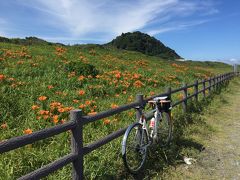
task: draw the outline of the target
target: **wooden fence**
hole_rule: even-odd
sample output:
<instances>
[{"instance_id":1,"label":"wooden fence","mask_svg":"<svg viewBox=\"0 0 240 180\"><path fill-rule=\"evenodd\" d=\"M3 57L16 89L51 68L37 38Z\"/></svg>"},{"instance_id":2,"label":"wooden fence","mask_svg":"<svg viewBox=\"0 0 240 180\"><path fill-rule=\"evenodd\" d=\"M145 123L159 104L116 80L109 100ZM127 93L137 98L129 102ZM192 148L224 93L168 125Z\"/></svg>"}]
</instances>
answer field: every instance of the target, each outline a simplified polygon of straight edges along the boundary
<instances>
[{"instance_id":1,"label":"wooden fence","mask_svg":"<svg viewBox=\"0 0 240 180\"><path fill-rule=\"evenodd\" d=\"M218 88L223 84L228 82L228 81L237 74L233 72L223 74L204 80L200 81L196 81L192 84L189 85L185 84L181 87L173 90L169 87L166 92L158 95L143 99L143 95L137 95L136 102L129 104L121 106L115 109L111 109L104 112L99 113L93 116L83 116L82 111L80 110L72 110L70 113L70 121L60 125L38 131L31 134L15 137L2 142L0 142L0 153L4 153L35 142L41 140L48 138L66 131L71 130L72 134L71 139L71 153L61 158L30 173L19 178L20 179L40 179L70 163L72 163L73 167L72 175L72 179L77 180L84 178L84 170L83 163L85 155L102 146L119 137L124 134L127 127L118 130L112 133L101 139L90 144L84 145L83 138L83 126L101 119L129 110L133 108L139 107L137 111L137 118L141 113L141 111L144 107L148 101L155 97L167 95L171 97L172 94L183 91L183 96L182 100L173 103L172 107L182 104L183 110L185 113L187 110L187 99L193 98L198 102L198 95L202 92L204 99L206 96L206 91L210 92L214 89ZM188 95L188 88L194 88L194 92L192 95ZM147 113L147 119L153 118L153 112ZM202 85L203 89L199 90L199 85Z\"/></svg>"}]
</instances>

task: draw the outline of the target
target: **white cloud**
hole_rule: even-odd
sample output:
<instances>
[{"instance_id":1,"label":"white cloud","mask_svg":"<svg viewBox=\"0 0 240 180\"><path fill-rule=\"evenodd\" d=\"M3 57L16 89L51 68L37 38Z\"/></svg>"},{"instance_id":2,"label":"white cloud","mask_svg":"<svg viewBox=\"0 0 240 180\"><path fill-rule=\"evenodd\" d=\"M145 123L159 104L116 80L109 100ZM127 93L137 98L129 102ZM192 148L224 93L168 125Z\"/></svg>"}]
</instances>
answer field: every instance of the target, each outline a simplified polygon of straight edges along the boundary
<instances>
[{"instance_id":1,"label":"white cloud","mask_svg":"<svg viewBox=\"0 0 240 180\"><path fill-rule=\"evenodd\" d=\"M232 65L236 64L239 65L240 65L240 59L232 58L230 59L224 59L210 60L209 61L221 62L226 63ZM204 59L203 61L205 61Z\"/></svg>"},{"instance_id":2,"label":"white cloud","mask_svg":"<svg viewBox=\"0 0 240 180\"><path fill-rule=\"evenodd\" d=\"M119 1L101 0L103 1L95 0L89 1L83 0L79 1L75 0L52 0L48 1L42 0L37 0L38 4L32 4L32 7L42 11L43 13L47 13L46 15L52 19L57 20L59 25L63 26L70 30L73 35L80 35L87 34L93 32L111 33L116 35L122 32L132 31L138 29L142 28L148 23L152 20L157 17L157 14L164 11L171 6L176 4L177 0L168 0L162 1L154 0L150 1L146 0L142 0L134 1L134 3L130 3L129 1Z\"/></svg>"},{"instance_id":3,"label":"white cloud","mask_svg":"<svg viewBox=\"0 0 240 180\"><path fill-rule=\"evenodd\" d=\"M240 59L238 59L232 58L227 61L231 64L240 64Z\"/></svg>"},{"instance_id":4,"label":"white cloud","mask_svg":"<svg viewBox=\"0 0 240 180\"><path fill-rule=\"evenodd\" d=\"M190 27L203 24L209 21L212 21L209 19L207 20L198 20L186 22L172 22L165 24L160 27L156 29L146 30L148 34L154 36L154 35L166 32L179 30L186 29Z\"/></svg>"},{"instance_id":5,"label":"white cloud","mask_svg":"<svg viewBox=\"0 0 240 180\"><path fill-rule=\"evenodd\" d=\"M96 36L96 38L105 39L109 39L109 40L115 36L125 32L140 30L154 34L162 33L168 31L183 29L195 24L189 25L189 22L182 21L181 18L185 18L190 16L197 12L201 14L207 13L212 14L214 11L211 3L203 3L198 1L178 0L122 0L121 1L115 0L59 0L38 0L34 1L24 0L21 3L32 8L39 11L44 18L45 23L51 24L54 27L65 31L69 33L69 38L84 38ZM171 25L177 21L177 26ZM197 20L198 22L202 20Z\"/></svg>"}]
</instances>

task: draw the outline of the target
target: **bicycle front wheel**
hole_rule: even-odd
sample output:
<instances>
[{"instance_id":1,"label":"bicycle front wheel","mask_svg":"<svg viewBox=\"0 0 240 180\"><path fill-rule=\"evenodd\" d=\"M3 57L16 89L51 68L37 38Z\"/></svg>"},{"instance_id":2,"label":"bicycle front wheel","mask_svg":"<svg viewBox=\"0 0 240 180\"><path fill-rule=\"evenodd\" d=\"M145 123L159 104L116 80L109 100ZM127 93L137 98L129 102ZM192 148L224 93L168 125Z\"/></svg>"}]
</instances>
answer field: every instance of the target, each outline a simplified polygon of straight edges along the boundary
<instances>
[{"instance_id":1,"label":"bicycle front wheel","mask_svg":"<svg viewBox=\"0 0 240 180\"><path fill-rule=\"evenodd\" d=\"M142 128L142 124L138 123L136 123L132 125L126 130L122 143L122 156L124 164L127 169L130 173L136 174L140 171L141 171L144 166L145 161L147 156L148 138L146 130Z\"/></svg>"},{"instance_id":2,"label":"bicycle front wheel","mask_svg":"<svg viewBox=\"0 0 240 180\"><path fill-rule=\"evenodd\" d=\"M162 112L161 115L162 115L162 119L160 119L160 122L158 124L157 131L158 141L157 141L161 147L165 147L165 146L169 145L170 142L172 137L172 123L170 118L169 113L165 112Z\"/></svg>"}]
</instances>

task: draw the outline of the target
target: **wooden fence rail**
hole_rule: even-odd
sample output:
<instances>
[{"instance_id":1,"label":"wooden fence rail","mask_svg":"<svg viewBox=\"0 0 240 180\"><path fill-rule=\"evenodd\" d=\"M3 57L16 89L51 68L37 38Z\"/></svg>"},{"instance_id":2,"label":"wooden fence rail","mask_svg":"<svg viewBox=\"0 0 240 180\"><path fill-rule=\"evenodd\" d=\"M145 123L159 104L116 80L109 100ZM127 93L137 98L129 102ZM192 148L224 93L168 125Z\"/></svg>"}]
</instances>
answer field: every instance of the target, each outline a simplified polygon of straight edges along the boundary
<instances>
[{"instance_id":1,"label":"wooden fence rail","mask_svg":"<svg viewBox=\"0 0 240 180\"><path fill-rule=\"evenodd\" d=\"M143 95L138 95L136 98L136 102L129 104L121 106L115 109L111 109L104 112L99 113L93 116L83 116L83 115L81 110L72 110L70 113L70 121L64 124L59 125L49 128L38 131L31 134L12 138L2 142L0 142L0 153L7 152L35 142L44 139L48 138L67 131L71 130L72 134L71 141L71 153L65 156L26 175L18 179L22 180L27 179L40 179L70 163L73 165L72 179L79 180L84 178L84 166L83 168L84 155L85 155L102 146L119 137L125 133L127 126L114 132L101 139L90 144L84 145L83 138L83 126L87 124L134 108L136 109L136 114L137 120L141 114L143 109L148 101L158 96L163 96L167 95L171 97L172 94L177 93L183 91L183 98L179 101L175 102L172 106L174 107L182 103L183 112L187 112L187 103L188 99L194 98L198 102L200 92L205 99L207 90L210 94L212 90L219 88L223 83L228 83L230 79L239 74L235 72L228 72L230 73L223 74L207 79L199 81L197 80L192 84L188 85L184 83L182 87L175 89L167 88L166 92L161 94L156 95L145 99L143 99ZM152 119L154 111L150 111L147 115L147 119ZM192 95L188 95L188 88L194 88L194 92ZM199 85L202 85L203 89L199 90Z\"/></svg>"}]
</instances>

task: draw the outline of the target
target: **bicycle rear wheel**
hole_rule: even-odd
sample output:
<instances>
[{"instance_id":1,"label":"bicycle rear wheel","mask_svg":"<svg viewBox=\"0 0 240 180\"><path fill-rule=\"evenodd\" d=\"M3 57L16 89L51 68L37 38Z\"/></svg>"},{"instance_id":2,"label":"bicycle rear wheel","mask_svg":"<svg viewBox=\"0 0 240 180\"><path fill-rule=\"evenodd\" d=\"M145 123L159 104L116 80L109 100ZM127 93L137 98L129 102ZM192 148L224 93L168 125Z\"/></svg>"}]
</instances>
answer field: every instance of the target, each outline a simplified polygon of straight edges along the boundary
<instances>
[{"instance_id":1,"label":"bicycle rear wheel","mask_svg":"<svg viewBox=\"0 0 240 180\"><path fill-rule=\"evenodd\" d=\"M165 146L169 145L170 142L172 137L172 124L169 114L170 113L164 112L161 113L162 117L162 118L158 124L157 131L158 140L157 141L161 147L165 147Z\"/></svg>"},{"instance_id":2,"label":"bicycle rear wheel","mask_svg":"<svg viewBox=\"0 0 240 180\"><path fill-rule=\"evenodd\" d=\"M122 156L124 164L127 169L130 173L136 174L140 171L141 171L144 166L145 161L147 156L147 153L148 139L146 130L142 128L142 124L138 123L136 123L132 125L127 129L123 138L122 145Z\"/></svg>"}]
</instances>

